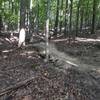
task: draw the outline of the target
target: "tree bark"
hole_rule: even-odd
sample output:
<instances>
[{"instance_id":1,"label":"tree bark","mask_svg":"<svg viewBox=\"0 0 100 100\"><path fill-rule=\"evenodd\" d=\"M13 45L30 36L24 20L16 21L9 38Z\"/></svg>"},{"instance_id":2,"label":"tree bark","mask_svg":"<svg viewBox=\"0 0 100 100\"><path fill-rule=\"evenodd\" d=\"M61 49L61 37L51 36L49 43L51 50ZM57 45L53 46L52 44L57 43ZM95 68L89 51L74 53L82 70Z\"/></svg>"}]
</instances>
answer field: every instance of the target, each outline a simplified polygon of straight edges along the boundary
<instances>
[{"instance_id":1,"label":"tree bark","mask_svg":"<svg viewBox=\"0 0 100 100\"><path fill-rule=\"evenodd\" d=\"M45 27L46 31L46 57L45 61L47 62L49 59L49 38L48 40L49 36L49 22L50 18L49 20L50 12L50 0L47 0L47 11L46 24L46 29Z\"/></svg>"},{"instance_id":2,"label":"tree bark","mask_svg":"<svg viewBox=\"0 0 100 100\"><path fill-rule=\"evenodd\" d=\"M96 0L93 0L93 10L92 21L92 25L91 34L95 34L95 26L96 14Z\"/></svg>"},{"instance_id":3,"label":"tree bark","mask_svg":"<svg viewBox=\"0 0 100 100\"><path fill-rule=\"evenodd\" d=\"M76 20L76 37L78 35L79 25L79 11L81 0L79 0L77 5L77 9Z\"/></svg>"},{"instance_id":4,"label":"tree bark","mask_svg":"<svg viewBox=\"0 0 100 100\"><path fill-rule=\"evenodd\" d=\"M84 15L83 17L84 13L84 10L82 6L80 12L80 18L81 16L80 21L80 34L82 31L83 21Z\"/></svg>"},{"instance_id":5,"label":"tree bark","mask_svg":"<svg viewBox=\"0 0 100 100\"><path fill-rule=\"evenodd\" d=\"M23 28L25 28L25 9L26 11L25 7L26 9L25 4L25 0L20 0L20 29Z\"/></svg>"},{"instance_id":6,"label":"tree bark","mask_svg":"<svg viewBox=\"0 0 100 100\"><path fill-rule=\"evenodd\" d=\"M61 1L57 0L57 8L56 15L55 26L54 30L55 28L55 35L58 31L58 27L59 15L59 6L60 2Z\"/></svg>"},{"instance_id":7,"label":"tree bark","mask_svg":"<svg viewBox=\"0 0 100 100\"><path fill-rule=\"evenodd\" d=\"M66 37L66 33L68 29L67 28L67 18L68 6L68 0L66 0L66 4L65 11L65 21L64 25L65 23L65 28L64 33Z\"/></svg>"},{"instance_id":8,"label":"tree bark","mask_svg":"<svg viewBox=\"0 0 100 100\"><path fill-rule=\"evenodd\" d=\"M70 37L72 36L72 16L73 4L73 0L70 0L71 4L70 5L70 16L69 29L69 39L70 41Z\"/></svg>"},{"instance_id":9,"label":"tree bark","mask_svg":"<svg viewBox=\"0 0 100 100\"><path fill-rule=\"evenodd\" d=\"M0 14L0 33L2 28L3 27L2 16Z\"/></svg>"},{"instance_id":10,"label":"tree bark","mask_svg":"<svg viewBox=\"0 0 100 100\"><path fill-rule=\"evenodd\" d=\"M63 0L61 0L61 4L60 17L60 34L62 31L62 26L63 20L62 22L63 12Z\"/></svg>"}]
</instances>

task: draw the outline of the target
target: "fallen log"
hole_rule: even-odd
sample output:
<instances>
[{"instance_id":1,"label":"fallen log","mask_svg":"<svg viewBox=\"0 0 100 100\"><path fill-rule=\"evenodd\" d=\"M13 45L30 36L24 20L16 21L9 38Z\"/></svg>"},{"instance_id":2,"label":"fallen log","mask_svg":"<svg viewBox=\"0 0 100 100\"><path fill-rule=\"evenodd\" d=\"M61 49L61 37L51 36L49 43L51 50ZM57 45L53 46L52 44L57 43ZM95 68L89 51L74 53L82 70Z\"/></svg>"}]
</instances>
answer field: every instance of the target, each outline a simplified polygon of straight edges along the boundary
<instances>
[{"instance_id":1,"label":"fallen log","mask_svg":"<svg viewBox=\"0 0 100 100\"><path fill-rule=\"evenodd\" d=\"M28 84L32 82L35 77L30 77L32 78L27 79L16 84L5 89L0 92L0 96L2 96L12 91L16 90L21 87L23 86L27 86Z\"/></svg>"}]
</instances>

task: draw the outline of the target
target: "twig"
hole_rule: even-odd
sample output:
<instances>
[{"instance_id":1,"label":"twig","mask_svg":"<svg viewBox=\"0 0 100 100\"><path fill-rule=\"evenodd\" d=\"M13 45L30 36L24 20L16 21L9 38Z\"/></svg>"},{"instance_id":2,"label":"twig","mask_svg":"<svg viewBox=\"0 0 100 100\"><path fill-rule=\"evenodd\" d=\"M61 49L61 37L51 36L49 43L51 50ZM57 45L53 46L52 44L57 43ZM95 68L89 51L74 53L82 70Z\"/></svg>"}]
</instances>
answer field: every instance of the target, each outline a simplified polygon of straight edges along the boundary
<instances>
[{"instance_id":1,"label":"twig","mask_svg":"<svg viewBox=\"0 0 100 100\"><path fill-rule=\"evenodd\" d=\"M26 86L27 84L32 82L34 78L35 80L35 77L34 77L32 77L30 78L20 82L19 83L9 87L5 89L0 92L0 96L2 96L10 92L19 88L23 86Z\"/></svg>"}]
</instances>

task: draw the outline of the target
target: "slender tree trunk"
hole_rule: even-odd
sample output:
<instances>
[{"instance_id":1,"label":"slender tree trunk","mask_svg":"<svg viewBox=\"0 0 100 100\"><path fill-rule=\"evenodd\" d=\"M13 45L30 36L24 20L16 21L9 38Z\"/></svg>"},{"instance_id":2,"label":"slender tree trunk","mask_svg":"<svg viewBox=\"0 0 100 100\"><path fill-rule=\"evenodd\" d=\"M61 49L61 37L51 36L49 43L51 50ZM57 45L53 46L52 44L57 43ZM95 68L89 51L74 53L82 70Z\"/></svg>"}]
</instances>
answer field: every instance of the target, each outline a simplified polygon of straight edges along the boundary
<instances>
[{"instance_id":1,"label":"slender tree trunk","mask_svg":"<svg viewBox=\"0 0 100 100\"><path fill-rule=\"evenodd\" d=\"M56 34L58 30L58 26L59 16L59 5L60 1L58 0L57 1L57 7L56 16L55 25L55 29L54 27L55 31L55 35Z\"/></svg>"},{"instance_id":2,"label":"slender tree trunk","mask_svg":"<svg viewBox=\"0 0 100 100\"><path fill-rule=\"evenodd\" d=\"M85 19L84 17L85 23L85 25L84 29L85 27L85 31L86 35L85 33L86 37L88 35L87 32L88 34L87 25L89 17L88 19L89 12L88 14L89 5L89 1L91 0L88 0L86 7L85 14Z\"/></svg>"},{"instance_id":3,"label":"slender tree trunk","mask_svg":"<svg viewBox=\"0 0 100 100\"><path fill-rule=\"evenodd\" d=\"M29 9L29 32L31 35L32 36L32 9L33 5L32 0L30 0ZM32 37L29 39L31 40Z\"/></svg>"},{"instance_id":4,"label":"slender tree trunk","mask_svg":"<svg viewBox=\"0 0 100 100\"><path fill-rule=\"evenodd\" d=\"M1 31L1 30L3 26L2 20L2 16L0 14L0 33Z\"/></svg>"},{"instance_id":5,"label":"slender tree trunk","mask_svg":"<svg viewBox=\"0 0 100 100\"><path fill-rule=\"evenodd\" d=\"M92 21L92 25L91 34L95 34L95 26L96 14L96 0L93 0L93 10Z\"/></svg>"},{"instance_id":6,"label":"slender tree trunk","mask_svg":"<svg viewBox=\"0 0 100 100\"><path fill-rule=\"evenodd\" d=\"M81 0L79 0L78 3L77 8L76 21L76 37L78 35L79 25L79 13Z\"/></svg>"},{"instance_id":7,"label":"slender tree trunk","mask_svg":"<svg viewBox=\"0 0 100 100\"><path fill-rule=\"evenodd\" d=\"M25 14L26 8L26 4L25 0L20 0L20 29L19 38L18 47L25 46L25 39L26 35L25 28Z\"/></svg>"},{"instance_id":8,"label":"slender tree trunk","mask_svg":"<svg viewBox=\"0 0 100 100\"><path fill-rule=\"evenodd\" d=\"M49 22L50 10L50 0L47 0L47 11L46 24L46 29L45 27L46 31L45 29L46 35L46 57L45 61L47 62L49 59L49 38L48 40L49 36Z\"/></svg>"},{"instance_id":9,"label":"slender tree trunk","mask_svg":"<svg viewBox=\"0 0 100 100\"><path fill-rule=\"evenodd\" d=\"M67 18L68 6L68 0L66 0L66 4L65 11L65 21L64 25L65 23L65 28L64 33L66 37L67 34L66 33L68 29L67 28L67 23L68 19Z\"/></svg>"},{"instance_id":10,"label":"slender tree trunk","mask_svg":"<svg viewBox=\"0 0 100 100\"><path fill-rule=\"evenodd\" d=\"M38 35L39 29L39 2L40 1L36 0L36 6L37 4L36 9L37 12L36 13L36 32Z\"/></svg>"},{"instance_id":11,"label":"slender tree trunk","mask_svg":"<svg viewBox=\"0 0 100 100\"><path fill-rule=\"evenodd\" d=\"M60 17L60 34L62 31L62 26L63 20L62 22L63 12L63 0L61 0L61 4Z\"/></svg>"},{"instance_id":12,"label":"slender tree trunk","mask_svg":"<svg viewBox=\"0 0 100 100\"><path fill-rule=\"evenodd\" d=\"M82 6L80 12L80 18L81 16L80 21L80 34L82 32L83 22L84 15L83 17L84 13L84 10Z\"/></svg>"},{"instance_id":13,"label":"slender tree trunk","mask_svg":"<svg viewBox=\"0 0 100 100\"><path fill-rule=\"evenodd\" d=\"M25 9L26 11L25 6L25 0L20 0L20 29L23 28L25 28Z\"/></svg>"},{"instance_id":14,"label":"slender tree trunk","mask_svg":"<svg viewBox=\"0 0 100 100\"><path fill-rule=\"evenodd\" d=\"M14 12L14 1L12 1L12 15Z\"/></svg>"},{"instance_id":15,"label":"slender tree trunk","mask_svg":"<svg viewBox=\"0 0 100 100\"><path fill-rule=\"evenodd\" d=\"M70 37L72 36L72 16L73 4L73 0L70 0L71 4L70 5L70 16L69 29L69 39L70 41Z\"/></svg>"}]
</instances>

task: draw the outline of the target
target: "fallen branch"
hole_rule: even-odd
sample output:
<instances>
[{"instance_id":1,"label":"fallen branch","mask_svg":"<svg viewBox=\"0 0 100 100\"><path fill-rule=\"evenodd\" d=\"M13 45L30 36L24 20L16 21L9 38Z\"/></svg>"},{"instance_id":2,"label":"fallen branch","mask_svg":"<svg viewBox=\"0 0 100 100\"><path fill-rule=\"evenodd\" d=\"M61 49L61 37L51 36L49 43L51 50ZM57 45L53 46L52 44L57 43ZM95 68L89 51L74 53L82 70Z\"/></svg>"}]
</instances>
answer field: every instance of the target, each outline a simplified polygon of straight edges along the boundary
<instances>
[{"instance_id":1,"label":"fallen branch","mask_svg":"<svg viewBox=\"0 0 100 100\"><path fill-rule=\"evenodd\" d=\"M14 90L16 90L21 87L23 86L27 86L27 84L31 83L35 77L32 77L30 78L18 83L19 84L16 84L5 89L0 92L0 96L2 96Z\"/></svg>"}]
</instances>

